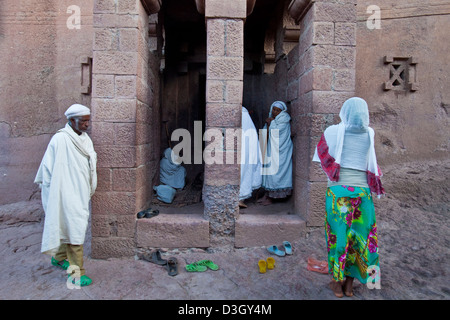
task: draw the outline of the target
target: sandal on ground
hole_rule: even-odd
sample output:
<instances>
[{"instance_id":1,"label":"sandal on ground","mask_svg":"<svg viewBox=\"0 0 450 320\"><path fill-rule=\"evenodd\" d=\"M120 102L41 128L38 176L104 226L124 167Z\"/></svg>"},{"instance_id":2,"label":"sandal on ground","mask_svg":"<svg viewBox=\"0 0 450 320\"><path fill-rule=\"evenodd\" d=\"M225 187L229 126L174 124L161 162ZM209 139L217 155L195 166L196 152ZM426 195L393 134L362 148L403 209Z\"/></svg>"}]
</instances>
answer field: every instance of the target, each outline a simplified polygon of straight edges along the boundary
<instances>
[{"instance_id":1,"label":"sandal on ground","mask_svg":"<svg viewBox=\"0 0 450 320\"><path fill-rule=\"evenodd\" d=\"M214 271L218 270L219 269L218 265L214 264L211 260L201 260L194 263L193 264L195 265L204 266Z\"/></svg>"},{"instance_id":2,"label":"sandal on ground","mask_svg":"<svg viewBox=\"0 0 450 320\"><path fill-rule=\"evenodd\" d=\"M191 272L203 272L207 270L207 268L206 266L202 266L193 264L189 264L185 266L186 271Z\"/></svg>"},{"instance_id":3,"label":"sandal on ground","mask_svg":"<svg viewBox=\"0 0 450 320\"><path fill-rule=\"evenodd\" d=\"M267 260L267 268L270 269L274 269L275 265L275 259L271 257L268 257Z\"/></svg>"},{"instance_id":4,"label":"sandal on ground","mask_svg":"<svg viewBox=\"0 0 450 320\"><path fill-rule=\"evenodd\" d=\"M72 284L76 285L77 286L83 287L84 286L88 286L92 283L92 279L85 275L82 276L78 278L79 277L72 277L70 274L68 277Z\"/></svg>"},{"instance_id":5,"label":"sandal on ground","mask_svg":"<svg viewBox=\"0 0 450 320\"><path fill-rule=\"evenodd\" d=\"M247 208L247 206L243 201L239 201L239 207L242 208Z\"/></svg>"},{"instance_id":6,"label":"sandal on ground","mask_svg":"<svg viewBox=\"0 0 450 320\"><path fill-rule=\"evenodd\" d=\"M261 259L261 260L258 261L259 272L262 273L266 273L266 269L267 265L266 261Z\"/></svg>"},{"instance_id":7,"label":"sandal on ground","mask_svg":"<svg viewBox=\"0 0 450 320\"><path fill-rule=\"evenodd\" d=\"M157 210L148 209L144 211L146 212L145 213L144 217L147 218L151 218L155 216L159 215L159 210Z\"/></svg>"},{"instance_id":8,"label":"sandal on ground","mask_svg":"<svg viewBox=\"0 0 450 320\"><path fill-rule=\"evenodd\" d=\"M272 246L267 247L267 249L270 253L280 256L285 256L285 251L279 250L277 246L274 245Z\"/></svg>"},{"instance_id":9,"label":"sandal on ground","mask_svg":"<svg viewBox=\"0 0 450 320\"><path fill-rule=\"evenodd\" d=\"M167 260L161 258L161 254L160 250L155 250L157 251L152 252L151 258L149 259L149 263L150 262L154 263L158 265L165 265L167 264Z\"/></svg>"},{"instance_id":10,"label":"sandal on ground","mask_svg":"<svg viewBox=\"0 0 450 320\"><path fill-rule=\"evenodd\" d=\"M59 261L52 257L51 260L51 264L54 266L56 266L63 269L63 270L67 270L70 265L70 263L66 260Z\"/></svg>"},{"instance_id":11,"label":"sandal on ground","mask_svg":"<svg viewBox=\"0 0 450 320\"><path fill-rule=\"evenodd\" d=\"M170 257L167 261L166 268L168 272L168 275L172 276L176 276L178 273L178 262L176 258L172 257Z\"/></svg>"},{"instance_id":12,"label":"sandal on ground","mask_svg":"<svg viewBox=\"0 0 450 320\"><path fill-rule=\"evenodd\" d=\"M328 274L328 262L326 261L320 261L315 259L309 256L307 266L307 270L312 271L313 271L324 274Z\"/></svg>"},{"instance_id":13,"label":"sandal on ground","mask_svg":"<svg viewBox=\"0 0 450 320\"><path fill-rule=\"evenodd\" d=\"M291 246L290 242L286 241L283 241L283 245L285 249L285 253L288 255L292 255L292 244Z\"/></svg>"}]
</instances>

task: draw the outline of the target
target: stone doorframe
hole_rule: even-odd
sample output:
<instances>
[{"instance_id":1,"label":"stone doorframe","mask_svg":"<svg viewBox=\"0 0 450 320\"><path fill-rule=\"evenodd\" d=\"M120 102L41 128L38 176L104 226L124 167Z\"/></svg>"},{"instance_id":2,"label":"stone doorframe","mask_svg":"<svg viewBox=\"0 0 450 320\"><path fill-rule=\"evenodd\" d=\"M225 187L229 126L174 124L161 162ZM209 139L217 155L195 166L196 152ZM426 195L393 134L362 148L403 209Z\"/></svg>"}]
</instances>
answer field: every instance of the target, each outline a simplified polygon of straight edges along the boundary
<instances>
[{"instance_id":1,"label":"stone doorframe","mask_svg":"<svg viewBox=\"0 0 450 320\"><path fill-rule=\"evenodd\" d=\"M305 219L308 226L322 226L325 212L326 177L323 173L319 164L311 162L315 148L324 130L329 126L339 122L339 111L344 101L355 95L356 37L356 0L337 1L331 0L292 0L288 8L289 14L300 26L300 36L297 51L290 55L292 59L289 63L287 97L290 103L294 129L297 133L295 144L296 155L294 187L295 195L295 211Z\"/></svg>"},{"instance_id":2,"label":"stone doorframe","mask_svg":"<svg viewBox=\"0 0 450 320\"><path fill-rule=\"evenodd\" d=\"M92 113L93 129L92 135L98 156L99 187L92 201L92 257L99 258L134 256L136 248L136 213L149 205L152 189L148 179L156 170L160 155L154 152L155 125L152 121L159 104L159 88L158 73L153 71L148 48L149 15L160 11L161 0L124 0L110 1L94 0L94 18ZM318 167L311 163L314 148L325 128L336 122L340 107L347 98L354 95L355 64L356 0L337 1L331 0L292 0L289 6L289 13L300 25L300 43L288 55L286 100L290 105L293 129L297 134L295 141L296 154L294 168L295 211L311 226L323 225L324 199L326 182ZM244 23L256 0L195 0L199 13L204 13L207 31L206 128L224 133L226 129L237 129L241 127L241 110L243 89ZM236 220L239 214L238 201L239 195L240 167L238 163L239 147L233 141L229 146L224 138L223 164L206 164L203 192L204 218L209 221L209 242L212 247L233 244ZM229 158L234 159L233 164L227 164Z\"/></svg>"}]
</instances>

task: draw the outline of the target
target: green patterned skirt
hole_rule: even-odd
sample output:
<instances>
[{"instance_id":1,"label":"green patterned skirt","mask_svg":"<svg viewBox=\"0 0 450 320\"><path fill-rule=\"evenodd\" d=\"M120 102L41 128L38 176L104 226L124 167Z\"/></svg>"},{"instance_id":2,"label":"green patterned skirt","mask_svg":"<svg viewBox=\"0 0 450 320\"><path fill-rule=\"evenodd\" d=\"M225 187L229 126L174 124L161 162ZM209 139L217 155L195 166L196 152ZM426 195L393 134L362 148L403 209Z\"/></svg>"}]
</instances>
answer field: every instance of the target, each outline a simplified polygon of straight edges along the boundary
<instances>
[{"instance_id":1,"label":"green patterned skirt","mask_svg":"<svg viewBox=\"0 0 450 320\"><path fill-rule=\"evenodd\" d=\"M366 283L371 276L374 270L379 271L378 243L377 236L377 229L373 199L369 188L365 188L348 186L334 186L328 188L326 194L326 209L327 215L325 221L325 230L327 243L329 272L336 281L341 281L346 276L356 278L362 283Z\"/></svg>"}]
</instances>

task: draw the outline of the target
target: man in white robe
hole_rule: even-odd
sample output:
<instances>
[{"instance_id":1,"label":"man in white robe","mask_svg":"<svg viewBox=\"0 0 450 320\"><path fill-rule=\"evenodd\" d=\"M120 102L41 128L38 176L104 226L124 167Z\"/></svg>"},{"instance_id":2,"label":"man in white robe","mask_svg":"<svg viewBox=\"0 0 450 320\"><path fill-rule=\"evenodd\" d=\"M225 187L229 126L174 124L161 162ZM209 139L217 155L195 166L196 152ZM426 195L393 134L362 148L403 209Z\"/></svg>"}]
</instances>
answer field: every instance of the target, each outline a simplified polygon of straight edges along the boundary
<instances>
[{"instance_id":1,"label":"man in white robe","mask_svg":"<svg viewBox=\"0 0 450 320\"><path fill-rule=\"evenodd\" d=\"M64 128L59 130L52 138L48 146L36 175L35 182L40 185L43 208L45 213L45 219L42 239L41 252L52 255L51 263L68 271L70 279L74 283L82 286L89 285L92 281L85 273L83 265L83 245L88 225L89 213L89 202L96 189L97 183L96 166L97 156L94 150L92 141L86 132L89 128L90 114L89 108L79 104L74 104L65 112L68 122Z\"/></svg>"}]
</instances>

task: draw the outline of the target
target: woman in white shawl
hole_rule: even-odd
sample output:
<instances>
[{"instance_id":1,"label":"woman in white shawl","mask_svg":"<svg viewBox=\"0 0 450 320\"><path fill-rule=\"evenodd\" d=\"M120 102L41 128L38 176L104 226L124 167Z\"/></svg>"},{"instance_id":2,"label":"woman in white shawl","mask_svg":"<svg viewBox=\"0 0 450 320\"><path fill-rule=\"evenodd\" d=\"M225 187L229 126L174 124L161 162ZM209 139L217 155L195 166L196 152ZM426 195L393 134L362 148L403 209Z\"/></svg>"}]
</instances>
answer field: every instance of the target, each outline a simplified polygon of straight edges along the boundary
<instances>
[{"instance_id":1,"label":"woman in white shawl","mask_svg":"<svg viewBox=\"0 0 450 320\"><path fill-rule=\"evenodd\" d=\"M242 106L242 122L241 145L241 165L240 169L241 175L240 184L239 205L242 209L248 207L243 201L251 197L253 191L261 187L262 180L261 171L261 151L258 139L258 135L256 129L247 109Z\"/></svg>"},{"instance_id":2,"label":"woman in white shawl","mask_svg":"<svg viewBox=\"0 0 450 320\"><path fill-rule=\"evenodd\" d=\"M281 101L275 101L271 106L268 120L267 118L265 128L268 128L268 136L267 147L263 147L264 152L263 179L262 185L266 192L261 204L267 205L272 203L271 198L281 199L287 197L292 194L292 164L293 144L291 139L290 116L287 112L287 107L285 103Z\"/></svg>"},{"instance_id":3,"label":"woman in white shawl","mask_svg":"<svg viewBox=\"0 0 450 320\"><path fill-rule=\"evenodd\" d=\"M319 162L328 178L328 186L326 194L326 215L325 227L328 255L328 269L332 277L331 288L337 297L352 296L353 279L357 278L361 283L379 281L379 269L377 231L372 192L379 197L385 193L381 183L381 171L377 164L374 145L374 131L369 126L369 115L367 103L361 98L354 97L345 101L340 112L341 122L326 129L317 146L313 160Z\"/></svg>"}]
</instances>

